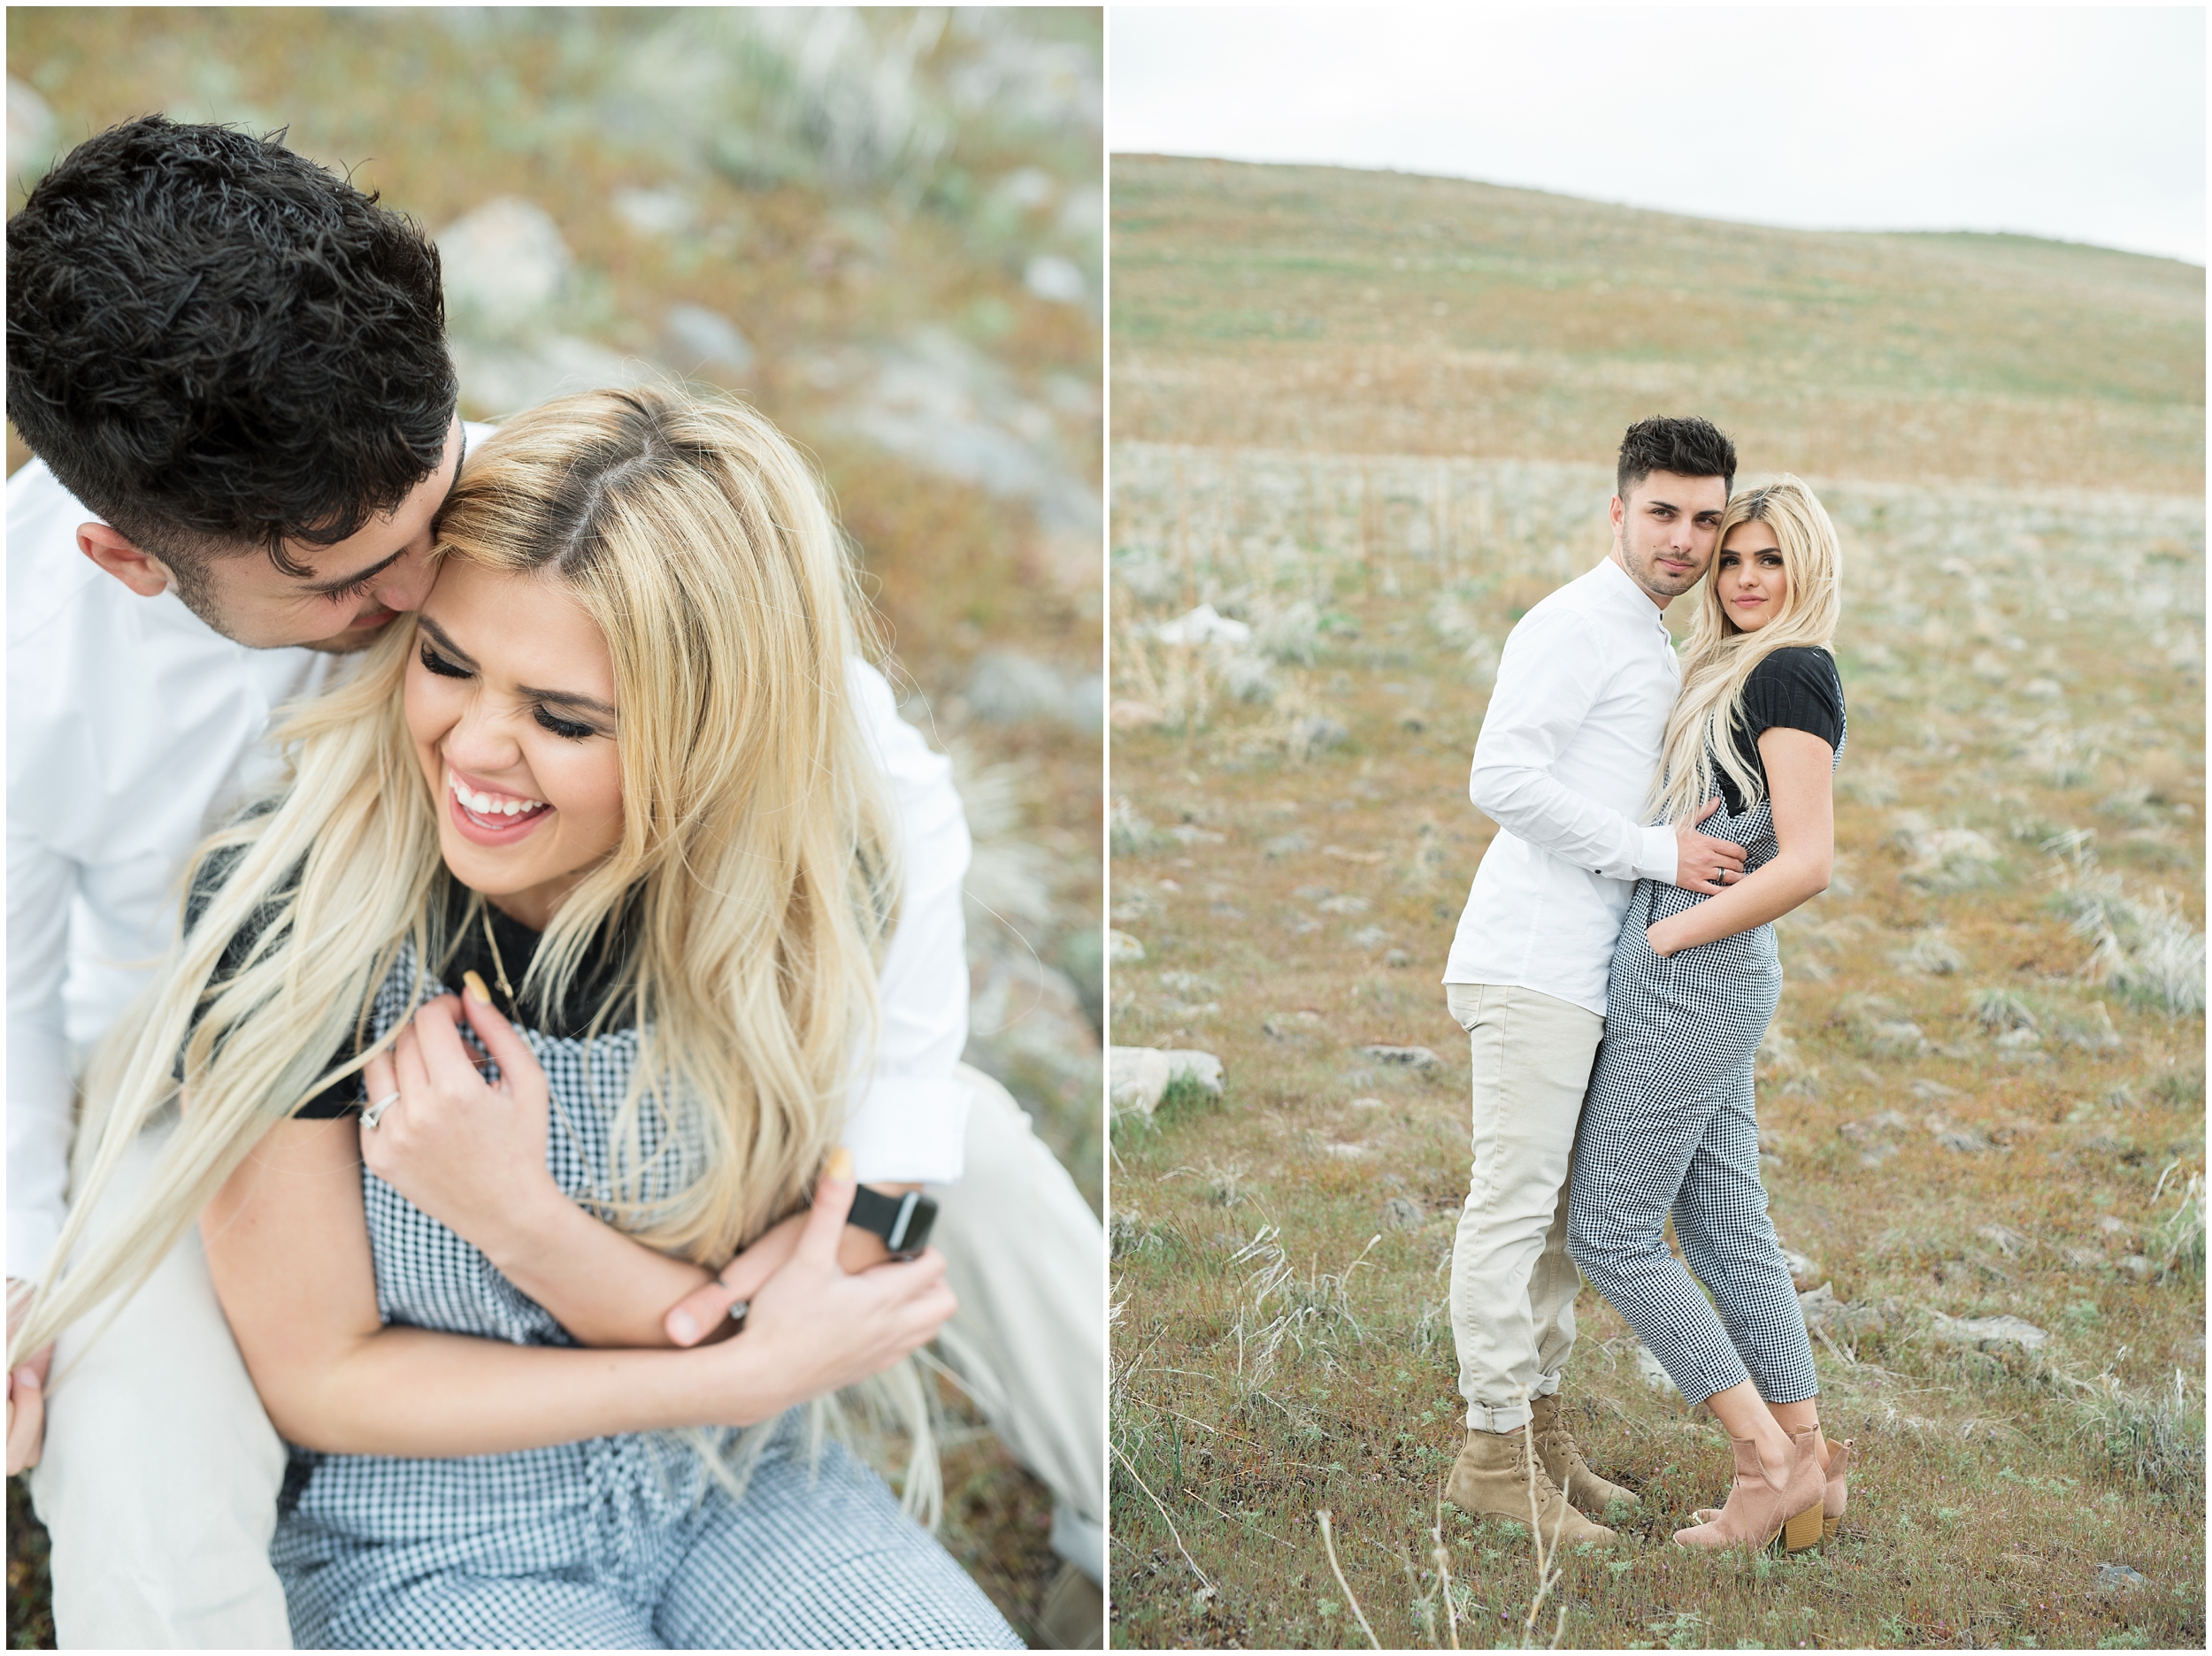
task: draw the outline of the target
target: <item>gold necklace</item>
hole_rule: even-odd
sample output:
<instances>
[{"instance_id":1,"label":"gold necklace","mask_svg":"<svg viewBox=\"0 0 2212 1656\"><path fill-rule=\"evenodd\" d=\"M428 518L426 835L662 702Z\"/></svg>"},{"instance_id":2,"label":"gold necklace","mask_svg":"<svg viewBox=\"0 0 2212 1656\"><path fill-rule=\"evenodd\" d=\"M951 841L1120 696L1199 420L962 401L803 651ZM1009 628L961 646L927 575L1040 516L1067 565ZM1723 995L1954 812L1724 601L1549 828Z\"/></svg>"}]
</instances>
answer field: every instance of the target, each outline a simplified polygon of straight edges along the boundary
<instances>
[{"instance_id":1,"label":"gold necklace","mask_svg":"<svg viewBox=\"0 0 2212 1656\"><path fill-rule=\"evenodd\" d=\"M501 992L507 999L511 1008L517 1004L515 993L503 968L503 963L490 918L488 902L482 910L483 930L490 948L495 965L495 972Z\"/></svg>"}]
</instances>

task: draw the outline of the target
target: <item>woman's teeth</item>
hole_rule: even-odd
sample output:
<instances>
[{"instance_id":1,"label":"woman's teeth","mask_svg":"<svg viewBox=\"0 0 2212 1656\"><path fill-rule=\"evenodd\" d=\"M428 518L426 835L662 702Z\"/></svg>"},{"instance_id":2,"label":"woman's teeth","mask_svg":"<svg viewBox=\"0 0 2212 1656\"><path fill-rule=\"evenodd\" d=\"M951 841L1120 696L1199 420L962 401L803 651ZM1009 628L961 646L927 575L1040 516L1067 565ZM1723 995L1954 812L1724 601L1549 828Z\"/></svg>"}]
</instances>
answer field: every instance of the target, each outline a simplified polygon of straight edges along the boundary
<instances>
[{"instance_id":1,"label":"woman's teeth","mask_svg":"<svg viewBox=\"0 0 2212 1656\"><path fill-rule=\"evenodd\" d=\"M449 780L452 792L464 807L477 816L513 817L546 809L546 802L476 793L449 771Z\"/></svg>"}]
</instances>

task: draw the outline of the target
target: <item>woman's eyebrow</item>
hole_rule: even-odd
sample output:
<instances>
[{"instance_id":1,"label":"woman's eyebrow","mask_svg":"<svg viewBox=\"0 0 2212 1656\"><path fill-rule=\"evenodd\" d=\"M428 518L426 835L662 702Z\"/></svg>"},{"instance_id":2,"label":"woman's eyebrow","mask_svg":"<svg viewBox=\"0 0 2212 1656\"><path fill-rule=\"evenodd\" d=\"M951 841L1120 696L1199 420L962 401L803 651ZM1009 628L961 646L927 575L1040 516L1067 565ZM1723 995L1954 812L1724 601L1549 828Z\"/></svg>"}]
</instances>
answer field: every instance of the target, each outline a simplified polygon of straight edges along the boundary
<instances>
[{"instance_id":1,"label":"woman's eyebrow","mask_svg":"<svg viewBox=\"0 0 2212 1656\"><path fill-rule=\"evenodd\" d=\"M609 718L617 717L617 709L595 698L576 693L539 688L527 686L517 686L518 694L542 701L584 708L599 713Z\"/></svg>"},{"instance_id":2,"label":"woman's eyebrow","mask_svg":"<svg viewBox=\"0 0 2212 1656\"><path fill-rule=\"evenodd\" d=\"M438 624L428 617L419 613L419 624L457 663L474 670L477 665L472 656L460 648Z\"/></svg>"}]
</instances>

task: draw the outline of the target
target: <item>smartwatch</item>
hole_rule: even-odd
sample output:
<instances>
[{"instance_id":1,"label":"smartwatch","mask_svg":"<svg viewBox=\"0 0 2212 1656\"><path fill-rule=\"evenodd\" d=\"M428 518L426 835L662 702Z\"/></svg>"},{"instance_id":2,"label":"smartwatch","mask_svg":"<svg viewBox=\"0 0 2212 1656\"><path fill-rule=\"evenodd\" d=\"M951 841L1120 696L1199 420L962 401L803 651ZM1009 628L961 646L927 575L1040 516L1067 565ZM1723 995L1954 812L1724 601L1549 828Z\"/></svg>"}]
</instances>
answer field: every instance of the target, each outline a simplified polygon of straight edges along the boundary
<instances>
[{"instance_id":1,"label":"smartwatch","mask_svg":"<svg viewBox=\"0 0 2212 1656\"><path fill-rule=\"evenodd\" d=\"M856 1187L848 1223L880 1238L895 1259L910 1260L918 1254L926 1246L939 1208L935 1200L918 1190L901 1195L888 1195L863 1184Z\"/></svg>"}]
</instances>

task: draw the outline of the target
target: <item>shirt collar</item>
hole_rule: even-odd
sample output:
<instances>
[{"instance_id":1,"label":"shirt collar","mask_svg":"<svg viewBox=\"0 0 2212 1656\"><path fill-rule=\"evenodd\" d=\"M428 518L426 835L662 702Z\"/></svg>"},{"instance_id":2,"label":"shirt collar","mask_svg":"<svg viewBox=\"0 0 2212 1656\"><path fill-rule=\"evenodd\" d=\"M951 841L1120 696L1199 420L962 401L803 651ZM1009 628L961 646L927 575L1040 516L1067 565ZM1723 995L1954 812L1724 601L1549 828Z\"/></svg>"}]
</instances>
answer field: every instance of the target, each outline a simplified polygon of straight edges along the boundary
<instances>
[{"instance_id":1,"label":"shirt collar","mask_svg":"<svg viewBox=\"0 0 2212 1656\"><path fill-rule=\"evenodd\" d=\"M1654 625L1663 632L1667 632L1663 612L1608 553L1599 566L1600 583L1608 602L1620 609L1624 615L1633 615Z\"/></svg>"}]
</instances>

